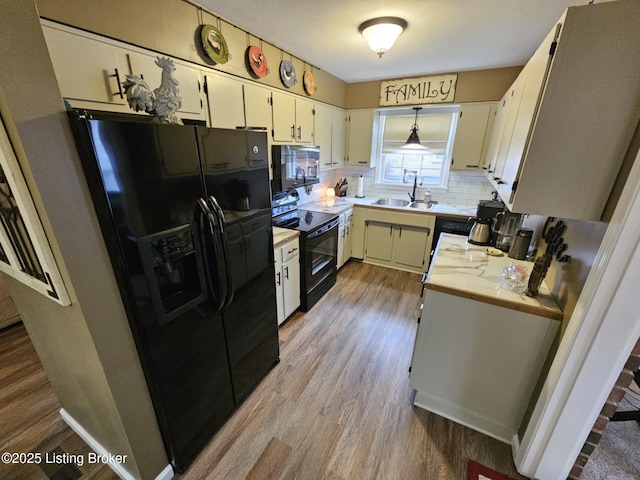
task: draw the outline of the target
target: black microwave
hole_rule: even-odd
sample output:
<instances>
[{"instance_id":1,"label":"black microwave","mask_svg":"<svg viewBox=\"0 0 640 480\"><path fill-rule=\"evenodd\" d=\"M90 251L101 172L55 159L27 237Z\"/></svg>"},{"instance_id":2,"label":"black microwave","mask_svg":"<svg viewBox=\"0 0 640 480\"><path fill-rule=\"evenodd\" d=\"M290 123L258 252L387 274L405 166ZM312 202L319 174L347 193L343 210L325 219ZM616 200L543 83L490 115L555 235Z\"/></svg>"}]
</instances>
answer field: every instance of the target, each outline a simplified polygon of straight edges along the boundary
<instances>
[{"instance_id":1,"label":"black microwave","mask_svg":"<svg viewBox=\"0 0 640 480\"><path fill-rule=\"evenodd\" d=\"M319 183L320 150L319 146L285 145L272 145L272 157L273 169L272 192L284 191L294 188Z\"/></svg>"}]
</instances>

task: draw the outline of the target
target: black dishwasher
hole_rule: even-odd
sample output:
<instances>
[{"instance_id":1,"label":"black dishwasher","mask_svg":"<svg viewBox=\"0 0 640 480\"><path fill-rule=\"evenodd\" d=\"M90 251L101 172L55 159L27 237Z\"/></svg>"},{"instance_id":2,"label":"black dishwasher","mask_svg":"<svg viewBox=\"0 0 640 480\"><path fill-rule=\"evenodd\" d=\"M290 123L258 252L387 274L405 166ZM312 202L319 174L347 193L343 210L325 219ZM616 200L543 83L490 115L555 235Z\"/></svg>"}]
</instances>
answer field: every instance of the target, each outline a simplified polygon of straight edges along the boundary
<instances>
[{"instance_id":1,"label":"black dishwasher","mask_svg":"<svg viewBox=\"0 0 640 480\"><path fill-rule=\"evenodd\" d=\"M470 231L471 222L467 219L456 217L449 217L437 216L435 224L431 250L431 260L435 252L439 238L440 233L450 233L452 234L468 236Z\"/></svg>"}]
</instances>

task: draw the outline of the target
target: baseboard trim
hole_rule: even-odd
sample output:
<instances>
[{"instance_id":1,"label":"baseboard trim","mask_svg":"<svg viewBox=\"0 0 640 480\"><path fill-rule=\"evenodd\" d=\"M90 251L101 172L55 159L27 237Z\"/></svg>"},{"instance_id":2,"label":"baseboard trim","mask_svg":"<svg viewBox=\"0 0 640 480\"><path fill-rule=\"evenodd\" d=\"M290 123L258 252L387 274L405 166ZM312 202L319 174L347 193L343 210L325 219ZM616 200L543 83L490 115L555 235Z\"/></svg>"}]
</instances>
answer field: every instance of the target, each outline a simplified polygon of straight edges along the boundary
<instances>
[{"instance_id":1,"label":"baseboard trim","mask_svg":"<svg viewBox=\"0 0 640 480\"><path fill-rule=\"evenodd\" d=\"M520 439L518 434L514 434L512 438L511 445L513 458L516 458L518 451L520 447Z\"/></svg>"},{"instance_id":2,"label":"baseboard trim","mask_svg":"<svg viewBox=\"0 0 640 480\"><path fill-rule=\"evenodd\" d=\"M99 455L108 455L113 454L104 447L88 432L83 428L81 424L74 419L64 408L60 408L60 415L70 428L79 436L91 447L93 451ZM122 480L139 480L121 466L123 464L116 463L106 463ZM154 480L171 480L174 476L174 472L171 465L167 465Z\"/></svg>"},{"instance_id":3,"label":"baseboard trim","mask_svg":"<svg viewBox=\"0 0 640 480\"><path fill-rule=\"evenodd\" d=\"M499 424L489 419L482 417L475 413L457 406L439 398L423 392L416 390L414 401L414 405L427 410L496 439L507 444L511 444L511 440L515 433L513 429L509 428L507 425Z\"/></svg>"}]
</instances>

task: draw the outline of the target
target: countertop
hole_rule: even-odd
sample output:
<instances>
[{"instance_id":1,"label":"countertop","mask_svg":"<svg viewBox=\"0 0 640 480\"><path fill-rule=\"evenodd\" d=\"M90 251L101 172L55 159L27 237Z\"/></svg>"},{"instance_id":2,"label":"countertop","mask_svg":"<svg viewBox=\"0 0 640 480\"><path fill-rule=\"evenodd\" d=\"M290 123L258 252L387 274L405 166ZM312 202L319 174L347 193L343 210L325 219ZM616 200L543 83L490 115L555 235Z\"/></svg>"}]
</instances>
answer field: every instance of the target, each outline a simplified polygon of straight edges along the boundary
<instances>
[{"instance_id":1,"label":"countertop","mask_svg":"<svg viewBox=\"0 0 640 480\"><path fill-rule=\"evenodd\" d=\"M332 201L325 198L317 201L301 204L297 207L301 209L331 213L338 215L347 211L355 205L370 208L399 211L409 213L432 215L440 215L445 216L467 218L475 216L477 208L464 205L452 205L440 203L434 205L427 210L416 209L406 206L402 207L398 206L378 205L372 205L380 197L365 197L361 198L353 197L337 197Z\"/></svg>"},{"instance_id":2,"label":"countertop","mask_svg":"<svg viewBox=\"0 0 640 480\"><path fill-rule=\"evenodd\" d=\"M296 237L300 235L300 231L278 227L273 227L273 240L274 248L279 246Z\"/></svg>"},{"instance_id":3,"label":"countertop","mask_svg":"<svg viewBox=\"0 0 640 480\"><path fill-rule=\"evenodd\" d=\"M500 288L498 284L503 270L511 264L523 266L530 273L533 267L533 263L510 258L505 254L496 257L487 254L487 247L469 244L463 236L442 233L431 265L424 284L425 288L518 310L562 321L562 311L551 294L547 285L543 282L536 297L530 297L525 294Z\"/></svg>"},{"instance_id":4,"label":"countertop","mask_svg":"<svg viewBox=\"0 0 640 480\"><path fill-rule=\"evenodd\" d=\"M323 199L298 205L298 209L329 213L339 215L353 208L355 204L354 197L336 197L333 201L323 198Z\"/></svg>"}]
</instances>

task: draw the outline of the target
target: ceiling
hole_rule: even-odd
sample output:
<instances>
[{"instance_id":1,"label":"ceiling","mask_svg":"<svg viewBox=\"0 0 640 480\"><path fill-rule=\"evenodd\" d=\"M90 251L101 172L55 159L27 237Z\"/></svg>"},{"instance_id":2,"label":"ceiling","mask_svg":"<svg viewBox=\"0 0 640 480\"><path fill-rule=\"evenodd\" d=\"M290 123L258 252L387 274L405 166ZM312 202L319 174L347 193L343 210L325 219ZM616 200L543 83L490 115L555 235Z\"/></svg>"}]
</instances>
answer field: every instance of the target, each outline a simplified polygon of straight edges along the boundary
<instances>
[{"instance_id":1,"label":"ceiling","mask_svg":"<svg viewBox=\"0 0 640 480\"><path fill-rule=\"evenodd\" d=\"M348 83L431 74L524 65L567 7L592 3L588 0L403 0L395 2L386 0L192 0L197 4L315 67L326 71ZM367 45L357 28L363 21L380 16L396 16L406 19L409 25L392 48L380 59Z\"/></svg>"}]
</instances>

